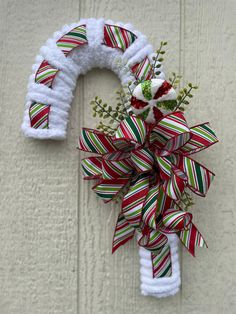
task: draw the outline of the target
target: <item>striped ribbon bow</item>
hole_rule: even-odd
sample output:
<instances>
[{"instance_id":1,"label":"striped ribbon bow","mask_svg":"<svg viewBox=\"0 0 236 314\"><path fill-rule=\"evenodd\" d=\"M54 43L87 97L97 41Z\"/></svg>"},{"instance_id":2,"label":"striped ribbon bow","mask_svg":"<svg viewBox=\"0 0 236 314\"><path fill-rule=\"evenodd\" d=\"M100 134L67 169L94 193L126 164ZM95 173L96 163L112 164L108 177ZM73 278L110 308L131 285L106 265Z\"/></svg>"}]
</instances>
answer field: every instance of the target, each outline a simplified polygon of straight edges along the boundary
<instances>
[{"instance_id":1,"label":"striped ribbon bow","mask_svg":"<svg viewBox=\"0 0 236 314\"><path fill-rule=\"evenodd\" d=\"M188 156L207 148L218 141L208 122L189 128L182 112L174 112L164 116L154 125L147 124L139 117L131 115L120 123L114 136L109 136L96 130L84 128L79 139L79 150L97 154L82 160L84 179L97 179L98 181L93 188L95 193L107 203L122 194L122 207L116 224L113 242L113 252L133 237L136 230L139 235L138 244L151 252L153 268L153 277L161 277L170 276L172 272L170 249L167 234L176 233L189 252L194 256L195 246L204 247L206 244L201 234L192 222L192 215L184 211L177 205L185 188L189 188L195 193L201 196L205 196L214 176L212 172Z\"/></svg>"}]
</instances>

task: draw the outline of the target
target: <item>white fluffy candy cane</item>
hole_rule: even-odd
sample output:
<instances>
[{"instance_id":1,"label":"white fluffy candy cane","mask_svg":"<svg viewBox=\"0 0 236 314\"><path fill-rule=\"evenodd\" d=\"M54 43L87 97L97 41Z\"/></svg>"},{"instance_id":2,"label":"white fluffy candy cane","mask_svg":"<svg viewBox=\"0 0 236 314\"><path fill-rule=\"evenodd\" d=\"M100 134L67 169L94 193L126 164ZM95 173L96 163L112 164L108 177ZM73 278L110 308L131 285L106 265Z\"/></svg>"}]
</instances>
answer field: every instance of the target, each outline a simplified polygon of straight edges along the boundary
<instances>
[{"instance_id":1,"label":"white fluffy candy cane","mask_svg":"<svg viewBox=\"0 0 236 314\"><path fill-rule=\"evenodd\" d=\"M84 74L92 68L97 67L110 69L117 74L120 79L123 86L134 79L132 77L149 79L151 76L150 72L153 52L153 48L148 42L146 36L135 30L130 24L116 23L102 19L82 19L80 22L64 26L61 31L56 32L53 37L47 40L40 50L40 54L36 57L36 61L32 68L33 72L29 79L22 130L26 136L41 139L64 139L66 136L66 132L69 110L73 97L73 93L79 75ZM162 297L175 294L179 290L180 282L180 274L178 258L178 238L174 235L168 238L171 249L172 269L172 277L153 279L152 274L150 253L144 249L140 249L140 256L141 292L145 295L152 295L158 297ZM126 68L130 68L133 73L132 76ZM163 72L160 73L159 78L164 78Z\"/></svg>"}]
</instances>

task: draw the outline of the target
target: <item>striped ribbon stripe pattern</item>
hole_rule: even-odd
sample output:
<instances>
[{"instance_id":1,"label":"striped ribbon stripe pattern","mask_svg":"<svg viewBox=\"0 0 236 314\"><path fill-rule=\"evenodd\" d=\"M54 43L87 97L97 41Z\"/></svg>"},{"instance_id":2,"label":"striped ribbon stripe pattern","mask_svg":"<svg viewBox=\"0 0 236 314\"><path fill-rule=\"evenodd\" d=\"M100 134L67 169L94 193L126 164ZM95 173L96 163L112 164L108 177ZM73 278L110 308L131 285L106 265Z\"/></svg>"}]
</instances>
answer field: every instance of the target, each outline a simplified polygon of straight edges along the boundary
<instances>
[{"instance_id":1,"label":"striped ribbon stripe pattern","mask_svg":"<svg viewBox=\"0 0 236 314\"><path fill-rule=\"evenodd\" d=\"M189 226L188 230L182 230L179 237L181 241L192 255L195 256L195 247L207 247L207 245L203 237L196 227L192 222Z\"/></svg>"},{"instance_id":2,"label":"striped ribbon stripe pattern","mask_svg":"<svg viewBox=\"0 0 236 314\"><path fill-rule=\"evenodd\" d=\"M170 156L162 157L155 155L155 158L158 164L160 172L160 177L164 180L169 180L171 178L172 172L172 164Z\"/></svg>"},{"instance_id":3,"label":"striped ribbon stripe pattern","mask_svg":"<svg viewBox=\"0 0 236 314\"><path fill-rule=\"evenodd\" d=\"M64 54L66 57L73 49L88 43L86 35L86 27L85 25L81 25L76 27L66 34L60 38L57 42L57 46Z\"/></svg>"},{"instance_id":4,"label":"striped ribbon stripe pattern","mask_svg":"<svg viewBox=\"0 0 236 314\"><path fill-rule=\"evenodd\" d=\"M79 138L78 148L83 151L95 153L103 155L112 152L116 151L116 147L113 144L112 138L108 136L101 132L91 129L83 128L81 134Z\"/></svg>"},{"instance_id":5,"label":"striped ribbon stripe pattern","mask_svg":"<svg viewBox=\"0 0 236 314\"><path fill-rule=\"evenodd\" d=\"M138 228L140 224L142 212L143 205L149 189L149 175L144 173L145 174L140 174L136 179L132 181L130 187L128 191L124 197L122 203L122 211L126 219L133 227Z\"/></svg>"},{"instance_id":6,"label":"striped ribbon stripe pattern","mask_svg":"<svg viewBox=\"0 0 236 314\"><path fill-rule=\"evenodd\" d=\"M49 117L50 107L51 106L38 103L32 103L29 109L29 115L30 119L31 127L37 129L48 129L49 127Z\"/></svg>"},{"instance_id":7,"label":"striped ribbon stripe pattern","mask_svg":"<svg viewBox=\"0 0 236 314\"><path fill-rule=\"evenodd\" d=\"M152 154L150 150L146 148L141 148L143 149L138 149L132 152L131 153L131 159L135 168L137 171L138 172L143 172L150 171L152 168L154 163L154 159Z\"/></svg>"},{"instance_id":8,"label":"striped ribbon stripe pattern","mask_svg":"<svg viewBox=\"0 0 236 314\"><path fill-rule=\"evenodd\" d=\"M153 72L152 74L152 69L151 64L148 57L145 57L145 59L141 61L142 62L136 64L131 67L131 70L134 75L136 79L143 80L149 80L152 78Z\"/></svg>"},{"instance_id":9,"label":"striped ribbon stripe pattern","mask_svg":"<svg viewBox=\"0 0 236 314\"><path fill-rule=\"evenodd\" d=\"M84 158L81 162L84 179L94 179L100 177L102 174L102 158L100 157L87 157L89 158Z\"/></svg>"},{"instance_id":10,"label":"striped ribbon stripe pattern","mask_svg":"<svg viewBox=\"0 0 236 314\"><path fill-rule=\"evenodd\" d=\"M200 151L218 142L218 140L216 136L209 123L206 123L190 128L192 138L181 148L177 151L185 155L189 155Z\"/></svg>"},{"instance_id":11,"label":"striped ribbon stripe pattern","mask_svg":"<svg viewBox=\"0 0 236 314\"><path fill-rule=\"evenodd\" d=\"M163 189L166 194L171 198L174 200L179 200L184 190L186 185L186 181L172 173L171 177L169 180L165 180L163 184Z\"/></svg>"},{"instance_id":12,"label":"striped ribbon stripe pattern","mask_svg":"<svg viewBox=\"0 0 236 314\"><path fill-rule=\"evenodd\" d=\"M172 271L171 258L170 246L168 245L167 244L159 254L151 253L152 262L153 270L153 276L154 278L169 277L172 275Z\"/></svg>"},{"instance_id":13,"label":"striped ribbon stripe pattern","mask_svg":"<svg viewBox=\"0 0 236 314\"><path fill-rule=\"evenodd\" d=\"M104 44L109 47L114 48L118 48L122 50L123 52L135 41L137 37L135 34L128 30L119 26L105 24L104 29L104 39L103 44Z\"/></svg>"},{"instance_id":14,"label":"striped ribbon stripe pattern","mask_svg":"<svg viewBox=\"0 0 236 314\"><path fill-rule=\"evenodd\" d=\"M156 229L156 218L159 214L161 212L157 211L157 203L159 191L159 185L155 185L151 187L150 187L143 206L142 213L142 220L144 223L146 225L154 229Z\"/></svg>"},{"instance_id":15,"label":"striped ribbon stripe pattern","mask_svg":"<svg viewBox=\"0 0 236 314\"><path fill-rule=\"evenodd\" d=\"M108 202L112 200L126 185L129 181L129 178L120 178L116 179L113 179L111 183L111 180L101 180L101 182L100 182L93 187L93 191L105 202Z\"/></svg>"},{"instance_id":16,"label":"striped ribbon stripe pattern","mask_svg":"<svg viewBox=\"0 0 236 314\"><path fill-rule=\"evenodd\" d=\"M175 233L182 230L186 230L189 226L192 220L192 214L180 210L170 209L163 214L163 216L162 221L165 228L166 228L165 232Z\"/></svg>"},{"instance_id":17,"label":"striped ribbon stripe pattern","mask_svg":"<svg viewBox=\"0 0 236 314\"><path fill-rule=\"evenodd\" d=\"M137 143L141 145L143 144L146 138L146 129L144 121L142 119L135 116L130 116L121 122L115 134L115 138L117 139L124 138L132 142Z\"/></svg>"},{"instance_id":18,"label":"striped ribbon stripe pattern","mask_svg":"<svg viewBox=\"0 0 236 314\"><path fill-rule=\"evenodd\" d=\"M190 130L187 125L186 121L182 112L175 112L164 117L152 131L150 137L150 142L156 144L161 147L168 152L172 152L176 150L185 144L189 140L191 135Z\"/></svg>"},{"instance_id":19,"label":"striped ribbon stripe pattern","mask_svg":"<svg viewBox=\"0 0 236 314\"><path fill-rule=\"evenodd\" d=\"M150 230L149 234L145 235L142 236L138 242L139 245L146 248L147 249L152 252L157 254L158 253L162 251L163 247L167 244L168 240L168 238L163 234L156 230Z\"/></svg>"},{"instance_id":20,"label":"striped ribbon stripe pattern","mask_svg":"<svg viewBox=\"0 0 236 314\"><path fill-rule=\"evenodd\" d=\"M156 209L158 213L163 214L167 209L172 208L175 204L175 203L164 191L162 186L160 186L157 201L157 207Z\"/></svg>"},{"instance_id":21,"label":"striped ribbon stripe pattern","mask_svg":"<svg viewBox=\"0 0 236 314\"><path fill-rule=\"evenodd\" d=\"M38 84L43 84L51 88L52 86L53 81L58 71L58 69L54 68L45 60L44 60L39 67L35 76L35 82Z\"/></svg>"},{"instance_id":22,"label":"striped ribbon stripe pattern","mask_svg":"<svg viewBox=\"0 0 236 314\"><path fill-rule=\"evenodd\" d=\"M102 166L102 174L104 179L108 179L119 178L126 176L132 171L132 165L130 159L118 160L119 161L109 160L103 159Z\"/></svg>"},{"instance_id":23,"label":"striped ribbon stripe pattern","mask_svg":"<svg viewBox=\"0 0 236 314\"><path fill-rule=\"evenodd\" d=\"M121 246L133 238L135 231L135 230L126 220L123 214L121 212L118 217L118 219L116 225L113 239L112 252L113 253Z\"/></svg>"},{"instance_id":24,"label":"striped ribbon stripe pattern","mask_svg":"<svg viewBox=\"0 0 236 314\"><path fill-rule=\"evenodd\" d=\"M188 182L187 183L189 188L195 193L201 196L205 196L210 186L210 185L214 178L214 174L209 170L194 160L190 158L186 157L183 157L183 163L182 167L183 170L186 174L188 178Z\"/></svg>"}]
</instances>

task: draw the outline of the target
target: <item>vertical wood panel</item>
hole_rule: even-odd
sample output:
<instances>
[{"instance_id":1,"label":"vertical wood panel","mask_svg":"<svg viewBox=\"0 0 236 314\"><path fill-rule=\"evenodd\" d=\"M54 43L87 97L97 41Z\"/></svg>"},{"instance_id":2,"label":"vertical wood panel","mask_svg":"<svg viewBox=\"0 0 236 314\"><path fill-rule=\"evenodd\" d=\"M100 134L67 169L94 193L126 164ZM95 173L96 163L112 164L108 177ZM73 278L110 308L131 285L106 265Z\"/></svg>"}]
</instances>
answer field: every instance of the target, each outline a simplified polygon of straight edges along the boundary
<instances>
[{"instance_id":1,"label":"vertical wood panel","mask_svg":"<svg viewBox=\"0 0 236 314\"><path fill-rule=\"evenodd\" d=\"M236 134L234 100L236 96L235 89L235 70L236 58L235 49L236 45L235 32L236 27L235 18L235 1L182 1L182 17L184 24L182 48L184 52L182 56L183 71L185 79L199 83L199 88L194 99L187 112L189 120L193 123L198 123L202 121L210 121L221 142L199 154L198 159L217 174L205 200L195 196L195 205L192 210L195 221L205 237L209 246L208 250L200 248L197 252L197 258L193 259L185 250L183 256L182 313L236 313L236 307L235 283L236 273L235 263L236 255L233 245L236 241L235 222L235 183L236 178L235 169L235 138Z\"/></svg>"},{"instance_id":2,"label":"vertical wood panel","mask_svg":"<svg viewBox=\"0 0 236 314\"><path fill-rule=\"evenodd\" d=\"M99 1L87 0L49 0L1 0L0 5L0 126L1 133L0 158L0 309L0 314L74 314L78 313L87 314L100 313L104 314L143 313L232 313L236 313L235 293L236 255L232 247L236 239L234 205L236 201L234 192L235 170L235 113L234 108L235 90L234 86L236 57L235 52L235 1L184 0L150 1L132 0L128 1L104 0ZM46 39L64 24L78 21L80 17L102 17L117 21L130 22L147 36L155 48L163 38L168 41L169 52L166 57L166 73L180 70L186 81L200 82L200 88L186 114L190 123L194 124L209 119L222 142L198 155L198 159L216 172L217 176L205 200L195 197L194 220L208 241L209 249L198 250L196 260L183 251L182 291L175 297L159 300L139 295L139 268L138 249L135 241L121 248L115 255L111 256L111 245L115 221L120 208L116 205L105 205L95 197L91 190L91 184L82 182L80 174L80 160L83 155L74 150L81 126L96 126L95 120L91 118L89 102L96 94L112 104L115 100L114 92L119 86L118 78L107 70L93 70L84 77L79 79L71 112L67 140L63 142L28 140L20 133L27 82L35 56Z\"/></svg>"},{"instance_id":3,"label":"vertical wood panel","mask_svg":"<svg viewBox=\"0 0 236 314\"><path fill-rule=\"evenodd\" d=\"M63 142L30 140L23 137L20 128L22 121L28 77L31 73L31 67L38 50L51 35L64 24L78 19L79 7L79 1L25 1L5 0L0 2L0 111L1 142L0 157L1 181L0 198L1 202L0 229L0 314L8 314L77 313L77 307L77 202L78 158L75 152L76 140L78 132L78 107L73 106L69 128L68 139Z\"/></svg>"},{"instance_id":4,"label":"vertical wood panel","mask_svg":"<svg viewBox=\"0 0 236 314\"><path fill-rule=\"evenodd\" d=\"M92 184L84 183L81 178L79 182L80 191L79 206L79 248L78 271L78 288L79 296L78 303L79 313L87 314L94 313L111 314L156 312L161 313L173 313L173 308L177 314L180 302L180 294L172 298L159 300L154 298L141 296L139 286L139 264L138 249L136 240L119 249L115 254L111 256L111 246L114 228L118 213L120 209L118 205L103 204L91 191ZM103 16L114 21L131 22L135 27L146 35L154 47L158 48L159 42L164 39L168 41L170 53L167 54L167 63L169 71L178 71L179 65L179 36L180 10L178 1L142 1L138 0L124 1L83 1L81 5L81 16L99 17ZM81 113L84 126L96 125L92 118L89 103L97 94L111 104L115 102L115 96L114 92L119 86L118 80L111 72L104 70L93 70L82 79L84 83L84 101Z\"/></svg>"}]
</instances>

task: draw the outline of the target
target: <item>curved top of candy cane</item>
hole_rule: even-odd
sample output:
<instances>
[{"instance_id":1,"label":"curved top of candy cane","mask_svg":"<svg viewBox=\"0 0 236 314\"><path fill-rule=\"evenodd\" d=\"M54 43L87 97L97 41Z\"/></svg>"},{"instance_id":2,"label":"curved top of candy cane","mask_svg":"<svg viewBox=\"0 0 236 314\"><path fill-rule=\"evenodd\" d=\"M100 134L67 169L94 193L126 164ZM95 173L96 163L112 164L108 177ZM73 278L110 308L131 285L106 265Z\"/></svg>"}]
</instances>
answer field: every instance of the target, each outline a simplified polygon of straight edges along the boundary
<instances>
[{"instance_id":1,"label":"curved top of candy cane","mask_svg":"<svg viewBox=\"0 0 236 314\"><path fill-rule=\"evenodd\" d=\"M33 72L29 79L22 130L26 136L41 139L64 139L66 135L69 108L73 99L73 91L76 85L76 81L80 74L84 74L93 67L106 68L110 69L117 74L123 86L134 79L134 77L139 78L149 79L151 75L151 66L153 49L144 35L133 29L132 24L114 23L113 21L101 19L82 19L80 22L64 26L61 31L55 32L52 38L48 39L45 45L41 46L40 53L36 58L36 61L32 68ZM165 78L162 72L159 78ZM127 71L128 66L132 72Z\"/></svg>"}]
</instances>

